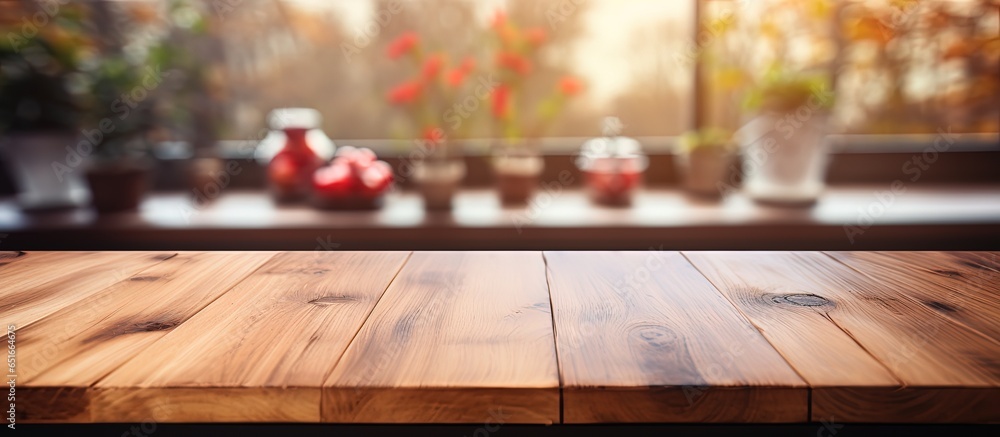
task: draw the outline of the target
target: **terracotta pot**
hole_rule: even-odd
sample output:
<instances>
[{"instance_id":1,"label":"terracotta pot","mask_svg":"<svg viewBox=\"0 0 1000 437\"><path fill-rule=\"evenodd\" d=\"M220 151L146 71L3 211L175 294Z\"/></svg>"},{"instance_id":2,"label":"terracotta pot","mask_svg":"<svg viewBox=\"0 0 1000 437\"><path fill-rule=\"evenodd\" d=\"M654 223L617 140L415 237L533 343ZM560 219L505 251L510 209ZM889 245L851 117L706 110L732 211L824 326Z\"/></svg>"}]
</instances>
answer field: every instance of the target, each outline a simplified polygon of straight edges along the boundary
<instances>
[{"instance_id":1,"label":"terracotta pot","mask_svg":"<svg viewBox=\"0 0 1000 437\"><path fill-rule=\"evenodd\" d=\"M692 151L679 156L680 169L683 176L683 187L689 192L696 195L715 198L722 197L724 185L728 180L729 171L735 155L732 147L720 145L709 145L696 148Z\"/></svg>"},{"instance_id":2,"label":"terracotta pot","mask_svg":"<svg viewBox=\"0 0 1000 437\"><path fill-rule=\"evenodd\" d=\"M110 213L132 211L137 210L147 190L149 171L147 167L139 164L122 164L94 167L87 170L86 177L91 193L91 205L100 213Z\"/></svg>"},{"instance_id":3,"label":"terracotta pot","mask_svg":"<svg viewBox=\"0 0 1000 437\"><path fill-rule=\"evenodd\" d=\"M526 205L538 188L540 175L544 166L544 162L540 156L527 154L521 155L494 156L493 165L499 197L502 205Z\"/></svg>"},{"instance_id":4,"label":"terracotta pot","mask_svg":"<svg viewBox=\"0 0 1000 437\"><path fill-rule=\"evenodd\" d=\"M414 171L413 175L423 199L425 210L450 210L452 206L452 199L459 188L466 171L466 167L462 159L449 159L445 160L427 160L419 162L414 165Z\"/></svg>"}]
</instances>

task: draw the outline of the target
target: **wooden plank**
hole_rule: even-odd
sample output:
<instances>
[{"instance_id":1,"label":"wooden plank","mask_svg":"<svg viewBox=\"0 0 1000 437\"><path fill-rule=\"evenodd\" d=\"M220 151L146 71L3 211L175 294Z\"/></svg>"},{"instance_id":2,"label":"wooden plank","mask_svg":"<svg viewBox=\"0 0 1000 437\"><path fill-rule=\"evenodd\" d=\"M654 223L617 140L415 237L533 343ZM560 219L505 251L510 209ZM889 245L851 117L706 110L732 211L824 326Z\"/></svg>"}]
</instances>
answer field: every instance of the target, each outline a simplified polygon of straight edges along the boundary
<instances>
[{"instance_id":1,"label":"wooden plank","mask_svg":"<svg viewBox=\"0 0 1000 437\"><path fill-rule=\"evenodd\" d=\"M883 422L1000 421L1000 414L994 404L1000 401L1000 366L997 362L1000 352L997 343L907 298L900 289L853 270L821 253L684 252L694 265L747 314L812 387L812 421L835 419L839 422ZM890 383L867 358L842 338L846 335L885 368L900 382ZM929 394L941 388L961 388L945 398L936 398ZM920 402L898 402L901 398L925 400ZM830 367L832 362L841 367L839 371ZM962 403L962 408L954 408L955 401ZM838 335L828 324L842 332Z\"/></svg>"},{"instance_id":2,"label":"wooden plank","mask_svg":"<svg viewBox=\"0 0 1000 437\"><path fill-rule=\"evenodd\" d=\"M27 413L32 421L89 421L85 409L62 404L88 401L79 397L68 397L50 388L87 388L188 319L261 266L273 253L248 252L244 253L182 253L61 310L18 332L18 352L23 357L18 366L19 397L34 409ZM68 412L75 412L72 416L64 416Z\"/></svg>"},{"instance_id":3,"label":"wooden plank","mask_svg":"<svg viewBox=\"0 0 1000 437\"><path fill-rule=\"evenodd\" d=\"M895 289L944 316L961 323L995 340L1000 340L1000 270L1000 261L996 253L956 252L828 252L830 256L858 271L891 285Z\"/></svg>"},{"instance_id":4,"label":"wooden plank","mask_svg":"<svg viewBox=\"0 0 1000 437\"><path fill-rule=\"evenodd\" d=\"M0 267L5 266L12 265L16 262L19 265L23 266L28 264L53 263L75 258L81 255L90 255L96 252L50 251L0 251Z\"/></svg>"},{"instance_id":5,"label":"wooden plank","mask_svg":"<svg viewBox=\"0 0 1000 437\"><path fill-rule=\"evenodd\" d=\"M546 252L563 388L565 423L621 422L798 422L807 421L808 395L806 384L758 332L722 295L677 252L652 251L648 252Z\"/></svg>"},{"instance_id":6,"label":"wooden plank","mask_svg":"<svg viewBox=\"0 0 1000 437\"><path fill-rule=\"evenodd\" d=\"M0 267L3 267L9 265L14 262L18 261L22 261L28 257L28 252L16 251L0 251Z\"/></svg>"},{"instance_id":7,"label":"wooden plank","mask_svg":"<svg viewBox=\"0 0 1000 437\"><path fill-rule=\"evenodd\" d=\"M291 252L279 254L220 298L96 384L90 408L94 422L124 422L142 420L160 413L159 421L168 422L319 422L321 385L390 282L407 258L407 252Z\"/></svg>"},{"instance_id":8,"label":"wooden plank","mask_svg":"<svg viewBox=\"0 0 1000 437\"><path fill-rule=\"evenodd\" d=\"M416 252L387 291L324 385L323 420L327 422L353 422L482 423L501 415L507 423L555 423L559 421L559 381L543 258L539 252Z\"/></svg>"},{"instance_id":9,"label":"wooden plank","mask_svg":"<svg viewBox=\"0 0 1000 437\"><path fill-rule=\"evenodd\" d=\"M4 314L6 323L16 325L18 329L22 329L50 314L90 296L110 286L176 255L176 253L152 252L112 252L90 253L67 252L47 256L43 262L26 262L13 264L0 271L0 283L4 284L0 298L0 314Z\"/></svg>"}]
</instances>

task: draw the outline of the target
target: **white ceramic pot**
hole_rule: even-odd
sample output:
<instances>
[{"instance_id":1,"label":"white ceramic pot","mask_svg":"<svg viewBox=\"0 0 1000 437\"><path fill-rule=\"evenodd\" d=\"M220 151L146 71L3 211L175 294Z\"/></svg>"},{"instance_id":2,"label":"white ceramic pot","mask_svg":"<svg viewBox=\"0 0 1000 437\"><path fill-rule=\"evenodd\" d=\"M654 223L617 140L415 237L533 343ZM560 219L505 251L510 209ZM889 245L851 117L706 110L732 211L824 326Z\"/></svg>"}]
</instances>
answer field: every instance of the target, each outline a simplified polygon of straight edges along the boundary
<instances>
[{"instance_id":1,"label":"white ceramic pot","mask_svg":"<svg viewBox=\"0 0 1000 437\"><path fill-rule=\"evenodd\" d=\"M77 149L77 135L69 133L17 133L8 135L0 140L0 149L3 153L17 184L19 191L17 199L22 208L28 210L76 207L86 204L88 196L83 180L85 157Z\"/></svg>"},{"instance_id":2,"label":"white ceramic pot","mask_svg":"<svg viewBox=\"0 0 1000 437\"><path fill-rule=\"evenodd\" d=\"M753 120L741 129L737 136L741 144L743 163L743 187L748 196L760 202L787 204L810 204L816 201L824 189L828 155L826 140L827 119L825 115L814 113L807 117L801 117L795 113L789 114L766 113Z\"/></svg>"}]
</instances>

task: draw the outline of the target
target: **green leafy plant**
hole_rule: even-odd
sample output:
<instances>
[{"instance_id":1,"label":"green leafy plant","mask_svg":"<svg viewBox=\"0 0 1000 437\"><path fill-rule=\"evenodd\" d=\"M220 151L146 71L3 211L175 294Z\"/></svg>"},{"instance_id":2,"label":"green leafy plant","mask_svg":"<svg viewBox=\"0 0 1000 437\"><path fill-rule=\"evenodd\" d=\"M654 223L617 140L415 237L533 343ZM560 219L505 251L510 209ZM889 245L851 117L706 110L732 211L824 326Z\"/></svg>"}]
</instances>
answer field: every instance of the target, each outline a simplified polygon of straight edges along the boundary
<instances>
[{"instance_id":1,"label":"green leafy plant","mask_svg":"<svg viewBox=\"0 0 1000 437\"><path fill-rule=\"evenodd\" d=\"M99 159L114 160L145 153L145 134L153 128L155 121L153 106L152 85L161 80L156 70L144 60L137 61L123 55L111 55L102 59L100 65L90 73L92 79L90 93L92 98L91 109L88 113L88 125L100 130L102 139L94 143L94 156Z\"/></svg>"},{"instance_id":2,"label":"green leafy plant","mask_svg":"<svg viewBox=\"0 0 1000 437\"><path fill-rule=\"evenodd\" d=\"M690 154L696 150L704 148L719 148L728 150L735 148L735 144L732 140L732 132L718 127L707 127L699 130L686 132L681 137L679 142L680 150L684 153Z\"/></svg>"},{"instance_id":3,"label":"green leafy plant","mask_svg":"<svg viewBox=\"0 0 1000 437\"><path fill-rule=\"evenodd\" d=\"M820 109L827 110L833 107L834 101L828 76L820 73L792 73L775 70L767 74L757 85L750 88L744 98L743 107L751 111L767 110L779 112L786 112L793 111L802 106L808 106L813 109Z\"/></svg>"},{"instance_id":4,"label":"green leafy plant","mask_svg":"<svg viewBox=\"0 0 1000 437\"><path fill-rule=\"evenodd\" d=\"M68 6L51 23L27 37L16 24L0 25L0 34L7 35L0 39L0 132L73 132L80 124L85 108L84 97L86 92L80 66L92 52L90 41L85 32L82 11Z\"/></svg>"}]
</instances>

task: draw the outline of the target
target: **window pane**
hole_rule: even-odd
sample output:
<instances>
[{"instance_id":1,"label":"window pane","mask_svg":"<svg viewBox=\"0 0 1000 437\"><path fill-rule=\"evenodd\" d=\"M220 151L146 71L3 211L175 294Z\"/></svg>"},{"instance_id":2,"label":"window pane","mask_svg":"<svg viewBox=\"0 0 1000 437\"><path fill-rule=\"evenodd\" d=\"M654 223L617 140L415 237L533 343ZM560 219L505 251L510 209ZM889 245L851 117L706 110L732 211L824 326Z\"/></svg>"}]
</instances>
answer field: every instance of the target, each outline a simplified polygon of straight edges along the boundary
<instances>
[{"instance_id":1,"label":"window pane","mask_svg":"<svg viewBox=\"0 0 1000 437\"><path fill-rule=\"evenodd\" d=\"M704 2L706 30L699 41L703 47L708 100L711 106L707 112L713 123L735 127L747 116L739 109L747 94L773 71L793 72L818 71L827 76L835 89L834 121L841 132L872 134L933 133L943 129L959 132L997 132L1000 113L1000 25L996 18L1000 10L995 2L972 0L940 1L871 1L789 0L742 1L712 0Z\"/></svg>"},{"instance_id":2,"label":"window pane","mask_svg":"<svg viewBox=\"0 0 1000 437\"><path fill-rule=\"evenodd\" d=\"M499 10L521 30L544 33L546 42L536 55L529 57L532 68L516 110L526 126L564 75L578 76L585 85L585 93L565 105L561 116L540 133L553 136L597 135L601 117L616 114L627 124L630 135L668 135L680 133L686 126L691 92L692 63L679 62L673 54L689 37L693 3L652 0L607 0L595 1L549 0L469 1L451 0L391 1L246 1L223 21L228 69L234 77L227 87L233 135L242 136L256 131L268 109L285 106L313 106L323 112L327 134L336 138L406 138L414 136L413 117L386 102L386 92L416 75L419 69L406 59L388 60L387 49L391 43L409 30L417 33L426 52L444 52L453 66L468 57L474 59L478 67L468 80L489 84L495 61L498 33L489 28ZM490 137L501 135L491 124L489 102L475 97L475 87L468 86L438 103L429 117L446 128L457 128L459 136Z\"/></svg>"}]
</instances>

